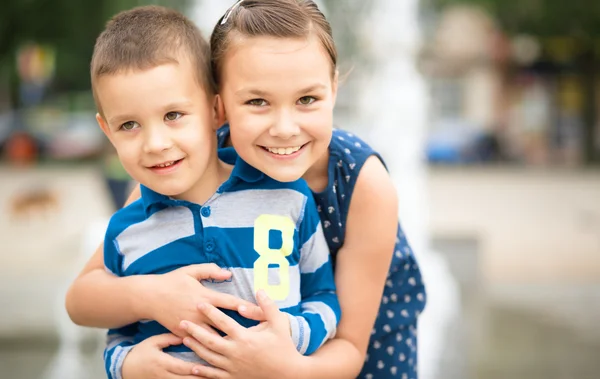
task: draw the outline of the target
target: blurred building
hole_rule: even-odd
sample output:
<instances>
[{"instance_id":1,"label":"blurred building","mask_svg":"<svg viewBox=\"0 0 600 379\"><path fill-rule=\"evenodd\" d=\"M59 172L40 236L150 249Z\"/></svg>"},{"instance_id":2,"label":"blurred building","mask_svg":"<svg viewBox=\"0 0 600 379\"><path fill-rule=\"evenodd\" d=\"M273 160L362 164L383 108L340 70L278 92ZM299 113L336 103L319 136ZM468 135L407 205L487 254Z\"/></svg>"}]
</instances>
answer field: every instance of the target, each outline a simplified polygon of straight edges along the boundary
<instances>
[{"instance_id":1,"label":"blurred building","mask_svg":"<svg viewBox=\"0 0 600 379\"><path fill-rule=\"evenodd\" d=\"M597 57L591 53L590 41L584 42L573 37L561 36L546 38L523 34L509 34L502 30L492 16L477 7L462 5L444 8L422 51L420 65L422 72L432 80L432 124L428 155L431 162L479 162L500 161L537 166L578 166L597 161L600 155L600 102Z\"/></svg>"}]
</instances>

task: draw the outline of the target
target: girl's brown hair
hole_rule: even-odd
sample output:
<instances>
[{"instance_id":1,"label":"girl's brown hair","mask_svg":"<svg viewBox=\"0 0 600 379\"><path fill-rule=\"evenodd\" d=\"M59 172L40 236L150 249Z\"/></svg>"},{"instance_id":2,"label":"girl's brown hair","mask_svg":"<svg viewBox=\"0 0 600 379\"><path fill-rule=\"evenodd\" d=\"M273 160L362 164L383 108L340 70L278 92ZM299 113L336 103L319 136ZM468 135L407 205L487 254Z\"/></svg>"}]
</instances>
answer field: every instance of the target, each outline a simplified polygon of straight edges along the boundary
<instances>
[{"instance_id":1,"label":"girl's brown hair","mask_svg":"<svg viewBox=\"0 0 600 379\"><path fill-rule=\"evenodd\" d=\"M329 56L332 64L332 76L335 72L337 64L337 52L332 34L331 26L315 3L310 0L242 0L231 7L217 23L213 30L210 41L211 53L211 67L214 80L218 88L220 86L223 63L226 53L230 50L234 37L249 37L268 36L280 38L306 38L312 36L316 36Z\"/></svg>"}]
</instances>

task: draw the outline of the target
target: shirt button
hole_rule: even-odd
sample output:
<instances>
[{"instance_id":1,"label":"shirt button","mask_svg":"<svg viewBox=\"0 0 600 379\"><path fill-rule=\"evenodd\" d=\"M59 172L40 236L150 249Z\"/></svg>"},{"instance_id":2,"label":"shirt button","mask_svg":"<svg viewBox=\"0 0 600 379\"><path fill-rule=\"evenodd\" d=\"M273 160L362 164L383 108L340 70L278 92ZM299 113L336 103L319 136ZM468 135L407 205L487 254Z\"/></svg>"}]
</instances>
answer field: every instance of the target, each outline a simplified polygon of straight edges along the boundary
<instances>
[{"instance_id":1,"label":"shirt button","mask_svg":"<svg viewBox=\"0 0 600 379\"><path fill-rule=\"evenodd\" d=\"M207 218L210 217L211 213L210 207L208 206L201 208L201 214L202 216Z\"/></svg>"},{"instance_id":2,"label":"shirt button","mask_svg":"<svg viewBox=\"0 0 600 379\"><path fill-rule=\"evenodd\" d=\"M208 252L212 252L214 250L215 246L214 242L212 241L207 241L205 244L205 250Z\"/></svg>"}]
</instances>

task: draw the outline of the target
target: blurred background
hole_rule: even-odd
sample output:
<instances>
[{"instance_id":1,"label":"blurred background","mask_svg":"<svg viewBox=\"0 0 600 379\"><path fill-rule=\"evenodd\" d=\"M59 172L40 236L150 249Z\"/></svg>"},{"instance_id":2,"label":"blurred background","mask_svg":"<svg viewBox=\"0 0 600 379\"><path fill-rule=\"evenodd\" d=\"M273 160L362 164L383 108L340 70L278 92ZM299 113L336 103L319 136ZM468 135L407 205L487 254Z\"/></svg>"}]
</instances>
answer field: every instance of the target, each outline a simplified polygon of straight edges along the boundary
<instances>
[{"instance_id":1,"label":"blurred background","mask_svg":"<svg viewBox=\"0 0 600 379\"><path fill-rule=\"evenodd\" d=\"M355 132L383 154L399 192L401 220L421 266L429 294L428 306L420 321L420 376L424 379L593 379L600 378L600 93L600 8L595 0L343 0L317 1L331 22L340 54L341 85L335 116L335 126ZM117 11L144 4L161 4L183 10L208 36L215 22L231 4L224 0L98 0L91 3L71 0L3 0L0 10L0 276L0 378L29 379L102 378L102 332L71 325L63 308L66 288L102 239L107 219L122 204L131 183L94 120L95 111L89 83L89 63L94 42L107 19Z\"/></svg>"}]
</instances>

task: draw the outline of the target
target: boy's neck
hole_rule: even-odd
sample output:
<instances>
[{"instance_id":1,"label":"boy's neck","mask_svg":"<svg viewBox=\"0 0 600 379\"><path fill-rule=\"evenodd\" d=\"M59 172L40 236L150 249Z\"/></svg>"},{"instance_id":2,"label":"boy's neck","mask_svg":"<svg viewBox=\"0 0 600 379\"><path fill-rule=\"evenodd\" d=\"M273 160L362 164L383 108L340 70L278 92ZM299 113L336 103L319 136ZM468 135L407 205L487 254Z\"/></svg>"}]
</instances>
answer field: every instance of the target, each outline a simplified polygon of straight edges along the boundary
<instances>
[{"instance_id":1,"label":"boy's neck","mask_svg":"<svg viewBox=\"0 0 600 379\"><path fill-rule=\"evenodd\" d=\"M195 186L185 193L174 197L180 200L183 200L202 205L203 204L214 195L217 190L225 181L229 179L233 169L233 166L226 163L215 157L215 162L211 163L203 175L198 181Z\"/></svg>"}]
</instances>

